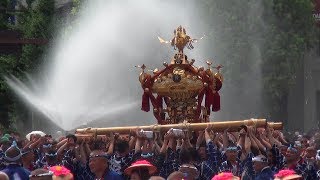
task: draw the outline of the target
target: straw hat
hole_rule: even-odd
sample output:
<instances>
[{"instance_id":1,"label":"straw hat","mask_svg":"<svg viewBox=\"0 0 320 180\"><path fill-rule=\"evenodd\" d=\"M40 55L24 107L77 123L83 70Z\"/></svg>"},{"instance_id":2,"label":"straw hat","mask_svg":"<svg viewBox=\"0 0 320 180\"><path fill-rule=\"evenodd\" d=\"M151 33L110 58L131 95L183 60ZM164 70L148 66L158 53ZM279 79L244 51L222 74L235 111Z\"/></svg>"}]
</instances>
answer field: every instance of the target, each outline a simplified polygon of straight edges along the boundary
<instances>
[{"instance_id":1,"label":"straw hat","mask_svg":"<svg viewBox=\"0 0 320 180\"><path fill-rule=\"evenodd\" d=\"M41 136L42 137L44 137L46 134L44 132L40 131L34 131L30 132L30 133L26 135L26 138L30 141L31 134L32 135L36 135L37 134Z\"/></svg>"},{"instance_id":2,"label":"straw hat","mask_svg":"<svg viewBox=\"0 0 320 180\"><path fill-rule=\"evenodd\" d=\"M274 175L275 179L273 180L295 180L302 179L302 176L297 174L296 173L296 172L292 170L287 169L285 170L281 170L276 174Z\"/></svg>"},{"instance_id":3,"label":"straw hat","mask_svg":"<svg viewBox=\"0 0 320 180\"><path fill-rule=\"evenodd\" d=\"M137 160L137 161L131 164L131 166L130 166L124 170L124 173L128 175L131 175L132 171L136 169L143 168L147 168L149 172L150 175L156 172L157 170L157 168L148 161L146 160Z\"/></svg>"}]
</instances>

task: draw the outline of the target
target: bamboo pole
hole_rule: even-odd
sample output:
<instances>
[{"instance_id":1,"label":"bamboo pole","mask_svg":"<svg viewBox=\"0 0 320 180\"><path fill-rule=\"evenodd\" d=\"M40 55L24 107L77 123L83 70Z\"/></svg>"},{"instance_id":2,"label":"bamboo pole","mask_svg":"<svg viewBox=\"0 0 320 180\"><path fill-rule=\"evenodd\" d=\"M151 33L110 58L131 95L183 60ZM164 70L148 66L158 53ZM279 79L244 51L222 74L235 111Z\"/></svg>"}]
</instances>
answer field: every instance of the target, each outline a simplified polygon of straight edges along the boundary
<instances>
[{"instance_id":1,"label":"bamboo pole","mask_svg":"<svg viewBox=\"0 0 320 180\"><path fill-rule=\"evenodd\" d=\"M158 131L163 132L167 131L172 128L181 129L187 129L195 131L199 131L204 129L206 128L208 124L212 126L212 130L216 132L221 132L225 130L227 128L229 128L229 131L238 131L239 127L243 125L248 126L255 126L258 128L264 128L266 125L266 119L248 119L250 120L230 121L219 122L197 123L188 123L174 124L160 125L138 126L119 127L99 128L91 128L77 129L75 133L79 135L83 134L87 134L104 135L108 134L112 132L122 134L128 134L132 131L136 129L142 129L148 131ZM282 128L282 123L277 123L271 122L273 123L268 123L270 127L276 130L281 130Z\"/></svg>"},{"instance_id":2,"label":"bamboo pole","mask_svg":"<svg viewBox=\"0 0 320 180\"><path fill-rule=\"evenodd\" d=\"M111 136L107 135L103 135L87 134L76 134L74 135L78 138L77 139L78 142L85 141L91 142L92 141L97 140L99 141L105 139L107 141L109 141L109 137ZM122 139L128 139L129 141L128 137L129 139L128 135L123 134L119 136Z\"/></svg>"},{"instance_id":3,"label":"bamboo pole","mask_svg":"<svg viewBox=\"0 0 320 180\"><path fill-rule=\"evenodd\" d=\"M282 122L268 122L269 127L275 130L282 130L283 129L283 125Z\"/></svg>"}]
</instances>

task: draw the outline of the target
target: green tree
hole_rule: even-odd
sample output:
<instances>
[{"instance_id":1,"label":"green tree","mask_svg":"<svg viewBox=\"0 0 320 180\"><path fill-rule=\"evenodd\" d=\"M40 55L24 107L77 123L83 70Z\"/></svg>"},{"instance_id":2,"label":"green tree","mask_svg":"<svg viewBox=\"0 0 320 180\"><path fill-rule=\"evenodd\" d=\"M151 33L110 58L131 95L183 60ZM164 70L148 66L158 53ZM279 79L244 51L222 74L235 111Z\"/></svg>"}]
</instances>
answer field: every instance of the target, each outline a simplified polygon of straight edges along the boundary
<instances>
[{"instance_id":1,"label":"green tree","mask_svg":"<svg viewBox=\"0 0 320 180\"><path fill-rule=\"evenodd\" d=\"M313 7L310 0L276 0L272 1L266 0L231 0L227 1L221 0L211 1L207 0L203 0L199 10L202 14L203 18L207 25L209 40L207 52L212 52L208 56L214 57L216 62L224 65L223 72L225 79L221 94L229 94L229 97L223 96L222 98L227 99L226 104L222 104L226 112L232 112L229 118L244 118L262 116L278 120L287 120L287 98L290 88L295 81L295 77L298 70L302 68L304 55L310 51L316 43L314 38L315 30L312 14Z\"/></svg>"},{"instance_id":2,"label":"green tree","mask_svg":"<svg viewBox=\"0 0 320 180\"><path fill-rule=\"evenodd\" d=\"M0 30L3 30L8 28L8 20L9 16L6 12L6 10L8 6L8 1L4 0L0 1Z\"/></svg>"},{"instance_id":3,"label":"green tree","mask_svg":"<svg viewBox=\"0 0 320 180\"><path fill-rule=\"evenodd\" d=\"M7 73L12 73L12 68L13 70L17 61L17 60L16 56L12 55L2 55L0 53L0 104L0 123L2 127L7 128L8 128L10 124L9 115L10 105L12 102L10 98L7 94L8 90L8 88L3 79L2 76ZM10 26L8 19L9 18L9 14L7 13L8 3L10 1L4 0L0 2L0 30L8 30Z\"/></svg>"},{"instance_id":4,"label":"green tree","mask_svg":"<svg viewBox=\"0 0 320 180\"><path fill-rule=\"evenodd\" d=\"M51 39L52 35L53 25L52 21L54 13L54 0L40 0L36 1L32 0L27 0L27 7L20 7L20 9L24 11L16 14L18 20L16 25L12 26L13 29L21 32L23 38L36 38ZM44 59L46 46L40 45L30 45L23 45L20 56L6 55L0 55L0 67L2 76L11 74L22 80L25 80L25 72L36 72L41 66ZM27 108L22 104L20 100L13 95L11 90L8 90L8 87L3 78L1 78L0 85L0 104L2 125L9 127L10 124L10 120L21 120L25 121L27 118ZM0 24L4 24L8 23L6 19L1 19Z\"/></svg>"},{"instance_id":5,"label":"green tree","mask_svg":"<svg viewBox=\"0 0 320 180\"><path fill-rule=\"evenodd\" d=\"M310 0L274 0L272 4L266 4L272 7L272 11L266 12L266 23L269 24L264 45L263 61L264 89L265 100L268 104L268 110L272 118L282 120L286 122L288 118L288 114L287 110L289 90L296 81L297 72L304 69L303 61L306 54L317 44L316 38L316 28L312 13L314 7Z\"/></svg>"}]
</instances>

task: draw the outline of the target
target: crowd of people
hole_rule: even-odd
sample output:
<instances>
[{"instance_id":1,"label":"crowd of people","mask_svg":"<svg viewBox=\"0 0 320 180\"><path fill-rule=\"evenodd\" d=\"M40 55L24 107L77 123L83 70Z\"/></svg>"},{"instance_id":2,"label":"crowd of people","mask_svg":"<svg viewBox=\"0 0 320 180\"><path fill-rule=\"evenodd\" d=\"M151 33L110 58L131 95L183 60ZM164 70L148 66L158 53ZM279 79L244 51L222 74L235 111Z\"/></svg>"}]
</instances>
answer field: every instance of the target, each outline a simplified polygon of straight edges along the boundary
<instances>
[{"instance_id":1,"label":"crowd of people","mask_svg":"<svg viewBox=\"0 0 320 180\"><path fill-rule=\"evenodd\" d=\"M171 129L165 133L143 131L139 129L132 130L129 135L121 135L113 133L102 136L89 137L70 134L59 138L55 138L40 131L34 131L23 137L17 133L1 134L0 145L0 156L1 160L0 169L0 179L20 180L47 180L51 179L84 180L123 180L127 179L136 180L161 180L165 179L172 180L234 180L238 179L247 180L281 180L298 179L313 180L320 179L320 131L314 131L311 135L296 133L290 134L268 128L258 128L251 126L240 126L237 132L231 132L227 129L223 132L214 132L211 125L202 131L194 132Z\"/></svg>"}]
</instances>

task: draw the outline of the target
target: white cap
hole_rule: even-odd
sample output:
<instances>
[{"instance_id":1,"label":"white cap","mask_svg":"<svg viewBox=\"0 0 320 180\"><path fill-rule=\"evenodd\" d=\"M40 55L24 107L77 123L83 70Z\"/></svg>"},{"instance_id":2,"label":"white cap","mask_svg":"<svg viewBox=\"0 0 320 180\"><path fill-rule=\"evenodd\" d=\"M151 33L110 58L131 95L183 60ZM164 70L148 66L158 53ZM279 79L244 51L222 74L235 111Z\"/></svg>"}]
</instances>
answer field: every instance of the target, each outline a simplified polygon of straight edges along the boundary
<instances>
[{"instance_id":1,"label":"white cap","mask_svg":"<svg viewBox=\"0 0 320 180\"><path fill-rule=\"evenodd\" d=\"M318 161L320 161L320 150L317 150L316 159Z\"/></svg>"},{"instance_id":2,"label":"white cap","mask_svg":"<svg viewBox=\"0 0 320 180\"><path fill-rule=\"evenodd\" d=\"M34 131L30 132L30 133L26 135L26 138L30 141L31 134L32 135L37 135L35 134L42 136L40 137L44 137L46 134L44 132L40 131Z\"/></svg>"},{"instance_id":3,"label":"white cap","mask_svg":"<svg viewBox=\"0 0 320 180\"><path fill-rule=\"evenodd\" d=\"M254 162L268 162L267 158L263 155L259 155L252 158L253 163Z\"/></svg>"}]
</instances>

